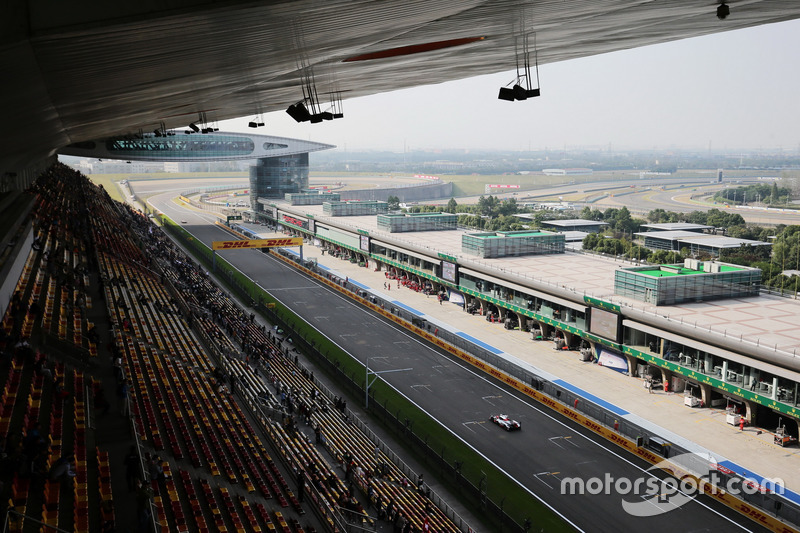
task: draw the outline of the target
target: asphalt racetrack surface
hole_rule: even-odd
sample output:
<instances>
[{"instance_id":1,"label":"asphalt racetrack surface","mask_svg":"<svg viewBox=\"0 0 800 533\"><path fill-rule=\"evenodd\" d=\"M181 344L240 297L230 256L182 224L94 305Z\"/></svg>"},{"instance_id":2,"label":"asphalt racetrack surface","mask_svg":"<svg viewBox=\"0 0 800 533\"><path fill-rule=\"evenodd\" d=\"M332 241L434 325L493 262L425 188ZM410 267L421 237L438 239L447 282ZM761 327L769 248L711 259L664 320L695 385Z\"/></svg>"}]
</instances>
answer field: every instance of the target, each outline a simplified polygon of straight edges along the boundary
<instances>
[{"instance_id":1,"label":"asphalt racetrack surface","mask_svg":"<svg viewBox=\"0 0 800 533\"><path fill-rule=\"evenodd\" d=\"M765 531L760 526L703 495L677 508L669 498L644 498L630 494L623 496L613 490L595 495L562 494L561 483L564 478L579 477L586 481L593 477L634 480L662 474L645 471L650 465L621 451L568 419L553 414L532 400L479 373L321 284L266 254L253 250L225 251L219 255L235 266L362 363L369 359L370 369L376 371L411 368L407 371L387 373L380 377L493 463L519 485L552 508L579 531L687 532L714 531ZM207 245L213 240L230 240L230 234L208 224L215 218L208 214L185 210L168 199L175 195L164 194L150 199L150 203L176 221L187 221L182 226ZM503 413L520 422L522 430L508 433L489 421L490 415ZM634 516L622 510L622 499L638 504L638 510L654 516ZM531 517L534 531L538 531L535 517Z\"/></svg>"}]
</instances>

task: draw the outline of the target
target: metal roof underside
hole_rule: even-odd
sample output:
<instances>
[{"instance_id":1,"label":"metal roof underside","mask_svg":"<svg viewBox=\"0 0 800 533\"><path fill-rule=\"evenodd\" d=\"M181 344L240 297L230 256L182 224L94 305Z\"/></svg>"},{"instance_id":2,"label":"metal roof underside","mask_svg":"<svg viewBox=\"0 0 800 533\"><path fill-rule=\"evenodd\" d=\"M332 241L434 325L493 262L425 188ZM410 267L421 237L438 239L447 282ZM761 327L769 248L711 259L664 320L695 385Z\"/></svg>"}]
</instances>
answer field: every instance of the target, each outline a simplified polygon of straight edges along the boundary
<instances>
[{"instance_id":1,"label":"metal roof underside","mask_svg":"<svg viewBox=\"0 0 800 533\"><path fill-rule=\"evenodd\" d=\"M340 92L342 99L514 69L523 34L536 33L539 63L548 63L740 28L800 18L800 3L783 0L746 0L730 2L731 14L724 22L715 17L715 1L595 0L323 0L269 1L144 0L136 2L8 0L0 12L0 62L4 76L0 97L4 128L0 173L21 169L71 143L154 129L163 121L168 128L186 125L204 111L212 121L283 109L302 98L302 76L312 75L322 102L330 92ZM388 57L346 62L348 58L388 51Z\"/></svg>"}]
</instances>

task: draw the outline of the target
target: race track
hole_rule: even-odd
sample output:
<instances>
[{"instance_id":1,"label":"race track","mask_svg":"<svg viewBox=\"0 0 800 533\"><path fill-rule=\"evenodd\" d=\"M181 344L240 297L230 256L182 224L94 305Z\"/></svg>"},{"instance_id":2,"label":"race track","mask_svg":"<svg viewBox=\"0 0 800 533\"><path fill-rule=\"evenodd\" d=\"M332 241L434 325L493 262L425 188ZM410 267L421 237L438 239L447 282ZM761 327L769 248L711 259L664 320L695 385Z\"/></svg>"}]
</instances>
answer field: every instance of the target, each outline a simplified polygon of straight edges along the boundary
<instances>
[{"instance_id":1,"label":"race track","mask_svg":"<svg viewBox=\"0 0 800 533\"><path fill-rule=\"evenodd\" d=\"M579 531L636 531L659 532L722 531L763 531L757 525L706 497L702 497L666 514L644 517L635 517L623 511L619 494L577 495L562 494L560 488L563 478L578 476L584 479L609 474L615 478L626 477L632 480L652 475L644 471L649 465L633 457L625 457L595 436L569 420L554 416L527 398L477 373L394 325L268 255L253 250L224 252L220 254L282 302L363 363L370 357L370 368L376 371L407 368L413 370L384 374L381 378L439 421L451 432L505 471L513 481L545 502ZM151 198L149 203L175 220L186 220L185 228L203 242L230 239L229 233L208 224L215 218L208 214L182 208L170 200L175 194L165 193ZM488 421L489 415L504 412L522 423L521 432L508 433ZM668 505L649 498L645 505L659 506ZM537 531L534 516L532 531Z\"/></svg>"}]
</instances>

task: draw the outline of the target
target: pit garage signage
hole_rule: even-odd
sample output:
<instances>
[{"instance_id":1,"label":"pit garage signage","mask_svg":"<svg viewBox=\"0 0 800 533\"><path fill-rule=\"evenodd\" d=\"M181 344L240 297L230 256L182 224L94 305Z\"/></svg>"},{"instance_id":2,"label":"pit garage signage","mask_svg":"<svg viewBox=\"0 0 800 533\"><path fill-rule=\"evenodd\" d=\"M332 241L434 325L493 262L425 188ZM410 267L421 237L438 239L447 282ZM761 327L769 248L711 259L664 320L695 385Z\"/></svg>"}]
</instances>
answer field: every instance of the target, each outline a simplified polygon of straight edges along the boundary
<instances>
[{"instance_id":1,"label":"pit garage signage","mask_svg":"<svg viewBox=\"0 0 800 533\"><path fill-rule=\"evenodd\" d=\"M308 229L308 220L297 218L286 214L282 214L282 218L283 222L299 227L303 229Z\"/></svg>"},{"instance_id":2,"label":"pit garage signage","mask_svg":"<svg viewBox=\"0 0 800 533\"><path fill-rule=\"evenodd\" d=\"M212 250L246 249L255 248L267 248L278 247L303 246L303 240L300 236L293 238L279 238L263 239L247 240L225 241L212 241Z\"/></svg>"}]
</instances>

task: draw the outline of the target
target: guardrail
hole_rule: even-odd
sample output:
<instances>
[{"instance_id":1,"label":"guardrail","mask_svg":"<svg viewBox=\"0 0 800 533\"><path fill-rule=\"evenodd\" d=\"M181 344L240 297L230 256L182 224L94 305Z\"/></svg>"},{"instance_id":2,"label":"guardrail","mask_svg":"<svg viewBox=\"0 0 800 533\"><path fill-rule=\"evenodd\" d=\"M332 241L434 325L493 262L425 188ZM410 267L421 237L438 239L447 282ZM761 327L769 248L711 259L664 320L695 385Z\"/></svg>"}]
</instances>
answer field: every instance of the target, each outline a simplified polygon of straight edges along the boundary
<instances>
[{"instance_id":1,"label":"guardrail","mask_svg":"<svg viewBox=\"0 0 800 533\"><path fill-rule=\"evenodd\" d=\"M693 453L691 450L671 442L655 432L621 417L612 411L533 372L500 355L495 354L444 329L437 329L435 334L430 333L431 324L419 328L411 321L418 316L374 295L368 299L361 295L363 290L341 278L337 283L355 299L364 305L402 325L427 340L466 361L506 384L535 399L545 405L653 464L657 464L678 454ZM774 531L790 531L800 525L800 505L777 494L759 491L752 493L744 492L737 498L723 492L706 490L713 498ZM724 482L720 484L727 487L729 479L736 478L740 485L752 485L753 481L734 472L717 470L717 474ZM321 274L313 263L308 262L299 266L321 278ZM284 261L297 264L300 259L280 249ZM673 464L671 473L680 472L694 477L694 472L687 471L680 465ZM664 453L659 454L647 449L651 445Z\"/></svg>"},{"instance_id":2,"label":"guardrail","mask_svg":"<svg viewBox=\"0 0 800 533\"><path fill-rule=\"evenodd\" d=\"M346 280L321 271L313 261L299 262L299 257L278 248L276 256L349 296L365 306L422 337L426 340L567 417L652 464L658 464L677 453L689 453L690 450L669 442L655 432L627 420L584 397L556 384L508 359L487 350L444 329L431 334L428 327L418 327L411 321L418 316L374 295L367 298L360 294L363 290ZM800 506L776 494L758 492L737 498L716 490L711 496L731 508L746 515L774 531L791 531L794 527L786 524L800 524ZM502 502L498 505L486 499L485 489L460 479L460 465L449 463L443 450L432 450L413 433L413 429L401 420L399 414L393 420L390 412L381 413L380 401L372 401L371 409L402 432L408 432L410 441L443 470L448 472L468 493L477 494L485 511L503 520L507 520L520 531L525 531L525 526L517 524L504 512ZM355 394L363 395L364 391L354 376L348 376L316 350L314 346L308 345L301 348L318 354L321 362L327 362L331 371L340 375ZM753 483L734 472L718 472L725 481L736 476L742 484ZM651 442L667 442L667 447L659 447L664 453L660 455L647 449ZM268 309L262 308L263 312L270 314L289 331L293 329ZM672 464L670 474L678 472L693 476L679 465ZM296 343L303 343L302 336L295 335ZM243 287L238 288L250 298L250 293Z\"/></svg>"}]
</instances>

